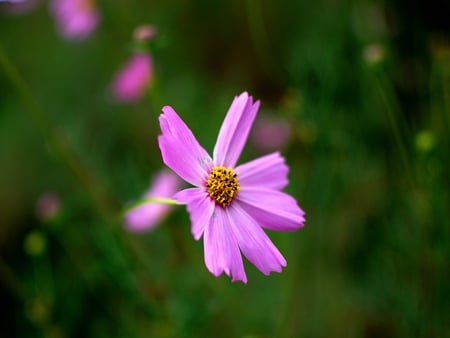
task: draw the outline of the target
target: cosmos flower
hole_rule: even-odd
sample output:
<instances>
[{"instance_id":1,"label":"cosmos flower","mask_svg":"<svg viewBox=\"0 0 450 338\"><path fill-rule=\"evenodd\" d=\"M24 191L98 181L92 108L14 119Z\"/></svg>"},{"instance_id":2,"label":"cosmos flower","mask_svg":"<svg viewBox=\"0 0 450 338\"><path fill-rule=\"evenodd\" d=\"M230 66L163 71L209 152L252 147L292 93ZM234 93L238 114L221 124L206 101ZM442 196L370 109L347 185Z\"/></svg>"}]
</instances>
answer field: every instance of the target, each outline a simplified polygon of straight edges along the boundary
<instances>
[{"instance_id":1,"label":"cosmos flower","mask_svg":"<svg viewBox=\"0 0 450 338\"><path fill-rule=\"evenodd\" d=\"M267 151L281 150L287 146L290 140L291 136L291 130L290 126L288 122L282 119L268 116L261 116L256 119L254 127L252 132L250 136L252 142L254 146L260 150Z\"/></svg>"},{"instance_id":2,"label":"cosmos flower","mask_svg":"<svg viewBox=\"0 0 450 338\"><path fill-rule=\"evenodd\" d=\"M112 91L115 98L119 101L126 102L126 103L133 102L141 98L150 84L152 79L153 71L152 60L149 54L140 52L139 52L132 55L130 59L126 62L118 72L115 77L112 84Z\"/></svg>"},{"instance_id":3,"label":"cosmos flower","mask_svg":"<svg viewBox=\"0 0 450 338\"><path fill-rule=\"evenodd\" d=\"M372 43L365 47L363 51L363 55L364 59L368 65L375 65L379 63L384 59L385 53L384 49L382 45L377 43Z\"/></svg>"},{"instance_id":4,"label":"cosmos flower","mask_svg":"<svg viewBox=\"0 0 450 338\"><path fill-rule=\"evenodd\" d=\"M100 20L100 15L96 6L95 5L94 0L53 0L51 4L51 10L55 18L59 32L64 38L71 39L79 39L79 40L87 38L97 27Z\"/></svg>"},{"instance_id":5,"label":"cosmos flower","mask_svg":"<svg viewBox=\"0 0 450 338\"><path fill-rule=\"evenodd\" d=\"M155 37L157 33L157 29L152 25L148 24L142 24L144 25L137 26L133 32L133 37L135 41L146 41L150 40Z\"/></svg>"},{"instance_id":6,"label":"cosmos flower","mask_svg":"<svg viewBox=\"0 0 450 338\"><path fill-rule=\"evenodd\" d=\"M27 13L35 9L39 3L41 1L39 0L0 0L0 7L1 11L7 14L12 15L19 15Z\"/></svg>"},{"instance_id":7,"label":"cosmos flower","mask_svg":"<svg viewBox=\"0 0 450 338\"><path fill-rule=\"evenodd\" d=\"M280 272L286 264L286 260L271 241L262 228L283 231L294 231L304 225L304 214L293 197L281 191L288 183L287 177L288 169L283 157L277 152L256 159L247 163L236 166L259 107L259 101L254 102L245 91L233 101L220 130L212 158L198 142L190 130L173 109L169 106L165 106L159 120L162 133L158 139L164 163L182 178L194 186L176 193L174 197L178 202L186 204L192 224L191 231L197 241L203 236L205 265L213 275L218 276L224 273L231 277L233 281L247 282L241 253L263 273Z\"/></svg>"},{"instance_id":8,"label":"cosmos flower","mask_svg":"<svg viewBox=\"0 0 450 338\"><path fill-rule=\"evenodd\" d=\"M169 214L173 206L165 204L151 202L147 202L137 206L128 211L125 216L125 224L128 229L132 231L139 232L151 230ZM146 198L167 198L172 197L174 193L180 189L182 185L182 181L173 172L166 170L162 170L156 175L152 181L149 189L144 196Z\"/></svg>"},{"instance_id":9,"label":"cosmos flower","mask_svg":"<svg viewBox=\"0 0 450 338\"><path fill-rule=\"evenodd\" d=\"M45 221L49 221L54 219L58 214L61 208L61 201L59 195L53 192L44 192L39 198L36 205L36 212L39 218Z\"/></svg>"}]
</instances>

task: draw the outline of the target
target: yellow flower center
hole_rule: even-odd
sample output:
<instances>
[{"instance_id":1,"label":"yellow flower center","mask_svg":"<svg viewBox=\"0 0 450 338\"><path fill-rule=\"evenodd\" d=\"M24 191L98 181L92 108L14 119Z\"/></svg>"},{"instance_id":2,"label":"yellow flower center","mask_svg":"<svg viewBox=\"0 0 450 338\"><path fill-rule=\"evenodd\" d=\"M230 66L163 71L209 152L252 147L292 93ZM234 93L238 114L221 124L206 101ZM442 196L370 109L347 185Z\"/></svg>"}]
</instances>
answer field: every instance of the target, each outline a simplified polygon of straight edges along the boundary
<instances>
[{"instance_id":1,"label":"yellow flower center","mask_svg":"<svg viewBox=\"0 0 450 338\"><path fill-rule=\"evenodd\" d=\"M206 188L207 186L209 196L219 204L223 207L227 207L232 201L240 190L240 185L237 179L237 173L234 172L232 168L226 168L222 166L214 166L211 170L209 177L206 183Z\"/></svg>"}]
</instances>

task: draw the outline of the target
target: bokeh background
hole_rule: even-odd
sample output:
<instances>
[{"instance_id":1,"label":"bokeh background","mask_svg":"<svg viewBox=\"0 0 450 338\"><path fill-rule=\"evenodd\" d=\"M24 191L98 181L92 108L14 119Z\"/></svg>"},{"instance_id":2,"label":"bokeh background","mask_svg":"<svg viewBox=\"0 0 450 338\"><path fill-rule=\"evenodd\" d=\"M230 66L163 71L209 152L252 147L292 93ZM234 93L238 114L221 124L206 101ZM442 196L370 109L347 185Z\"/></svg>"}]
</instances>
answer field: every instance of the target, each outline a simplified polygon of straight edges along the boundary
<instances>
[{"instance_id":1,"label":"bokeh background","mask_svg":"<svg viewBox=\"0 0 450 338\"><path fill-rule=\"evenodd\" d=\"M450 62L450 5L448 1L371 1L367 0L267 1L119 1L93 2L100 14L99 26L86 39L70 40L59 34L48 1L34 1L32 7L18 12L11 4L0 3L0 274L0 337L450 337L450 232L449 228ZM159 132L157 118L163 105L173 105L208 151L212 150L222 120L234 96L245 90L262 102L260 115L288 123L288 141L281 149L290 167L288 191L306 212L306 227L294 233L268 233L289 262L281 274L263 275L246 261L249 284L232 283L227 276L213 277L203 263L203 244L192 239L186 208L178 207L151 232L134 233L125 228L122 219L125 206L141 197L153 175L163 167L156 139ZM134 49L132 33L138 24L152 24L159 31L149 44L154 63L154 78L144 97L132 103L116 102L110 90L112 78ZM251 137L241 158L241 163L267 152ZM42 196L47 196L52 212L42 210Z\"/></svg>"}]
</instances>

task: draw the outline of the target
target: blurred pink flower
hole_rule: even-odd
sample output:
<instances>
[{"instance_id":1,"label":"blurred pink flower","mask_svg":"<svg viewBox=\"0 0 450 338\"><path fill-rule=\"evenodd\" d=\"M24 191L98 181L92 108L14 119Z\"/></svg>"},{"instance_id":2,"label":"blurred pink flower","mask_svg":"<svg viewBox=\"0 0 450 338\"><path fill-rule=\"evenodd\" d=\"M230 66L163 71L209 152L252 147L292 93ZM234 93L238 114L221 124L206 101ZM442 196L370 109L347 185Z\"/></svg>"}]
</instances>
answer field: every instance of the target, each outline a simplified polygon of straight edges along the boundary
<instances>
[{"instance_id":1,"label":"blurred pink flower","mask_svg":"<svg viewBox=\"0 0 450 338\"><path fill-rule=\"evenodd\" d=\"M4 2L4 6L2 6L2 11L10 15L18 15L26 13L32 11L37 6L40 1L41 0L13 0L5 1L0 0L0 3Z\"/></svg>"},{"instance_id":2,"label":"blurred pink flower","mask_svg":"<svg viewBox=\"0 0 450 338\"><path fill-rule=\"evenodd\" d=\"M68 39L85 39L95 30L99 23L100 19L100 15L93 0L53 0L51 4L51 10L55 18L58 29L62 36Z\"/></svg>"},{"instance_id":3,"label":"blurred pink flower","mask_svg":"<svg viewBox=\"0 0 450 338\"><path fill-rule=\"evenodd\" d=\"M377 43L372 43L365 47L363 51L364 60L365 60L367 64L372 65L374 65L382 61L385 56L385 51L382 45Z\"/></svg>"},{"instance_id":4,"label":"blurred pink flower","mask_svg":"<svg viewBox=\"0 0 450 338\"><path fill-rule=\"evenodd\" d=\"M139 232L145 231L153 229L156 225L164 219L173 208L171 205L150 202L141 204L128 211L125 217L125 225L129 230ZM179 177L170 171L166 170L161 170L154 178L148 191L145 193L144 198L170 198L181 188L183 183Z\"/></svg>"},{"instance_id":5,"label":"blurred pink flower","mask_svg":"<svg viewBox=\"0 0 450 338\"><path fill-rule=\"evenodd\" d=\"M258 119L256 119L253 131L251 135L251 140L254 146L260 150L265 151L271 151L284 149L290 141L291 133L291 129L289 125L285 120L277 118L265 116L262 116Z\"/></svg>"},{"instance_id":6,"label":"blurred pink flower","mask_svg":"<svg viewBox=\"0 0 450 338\"><path fill-rule=\"evenodd\" d=\"M57 215L60 210L61 202L59 197L56 193L52 192L44 192L39 198L36 205L36 213L38 217L42 220L47 221L54 219Z\"/></svg>"},{"instance_id":7,"label":"blurred pink flower","mask_svg":"<svg viewBox=\"0 0 450 338\"><path fill-rule=\"evenodd\" d=\"M156 36L157 32L156 28L154 26L147 24L146 24L136 27L133 33L133 38L137 41L146 41L150 40Z\"/></svg>"},{"instance_id":8,"label":"blurred pink flower","mask_svg":"<svg viewBox=\"0 0 450 338\"><path fill-rule=\"evenodd\" d=\"M117 73L112 84L112 91L115 98L120 101L125 102L132 102L140 99L150 84L152 79L153 71L152 60L149 54L140 52L132 55L131 57L122 67Z\"/></svg>"}]
</instances>

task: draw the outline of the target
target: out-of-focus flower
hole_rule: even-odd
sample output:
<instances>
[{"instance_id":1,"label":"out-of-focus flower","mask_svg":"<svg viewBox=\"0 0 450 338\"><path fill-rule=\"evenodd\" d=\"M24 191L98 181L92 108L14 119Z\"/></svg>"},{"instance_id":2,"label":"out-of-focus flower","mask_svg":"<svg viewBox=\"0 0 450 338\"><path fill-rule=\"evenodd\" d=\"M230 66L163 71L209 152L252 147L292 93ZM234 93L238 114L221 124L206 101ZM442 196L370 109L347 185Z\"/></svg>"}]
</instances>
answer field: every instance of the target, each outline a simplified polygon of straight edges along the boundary
<instances>
[{"instance_id":1,"label":"out-of-focus flower","mask_svg":"<svg viewBox=\"0 0 450 338\"><path fill-rule=\"evenodd\" d=\"M42 254L46 249L47 243L46 239L42 233L42 232L36 230L29 233L26 237L24 243L24 248L27 254L31 256L38 256Z\"/></svg>"},{"instance_id":2,"label":"out-of-focus flower","mask_svg":"<svg viewBox=\"0 0 450 338\"><path fill-rule=\"evenodd\" d=\"M40 0L0 0L0 5L3 1L4 5L2 7L2 11L3 11L8 14L13 15L18 15L26 13L32 11L38 4Z\"/></svg>"},{"instance_id":3,"label":"out-of-focus flower","mask_svg":"<svg viewBox=\"0 0 450 338\"><path fill-rule=\"evenodd\" d=\"M416 135L415 140L416 148L420 151L424 153L428 152L434 148L436 143L436 139L435 135L432 131L428 130L422 130Z\"/></svg>"},{"instance_id":4,"label":"out-of-focus flower","mask_svg":"<svg viewBox=\"0 0 450 338\"><path fill-rule=\"evenodd\" d=\"M384 59L385 53L384 49L381 45L377 43L373 43L366 46L363 52L363 57L367 64L372 65L378 64L380 62Z\"/></svg>"},{"instance_id":5,"label":"out-of-focus flower","mask_svg":"<svg viewBox=\"0 0 450 338\"><path fill-rule=\"evenodd\" d=\"M143 25L137 26L133 33L133 36L134 40L139 41L146 41L150 40L155 37L157 32L155 27L152 25L147 24Z\"/></svg>"},{"instance_id":6,"label":"out-of-focus flower","mask_svg":"<svg viewBox=\"0 0 450 338\"><path fill-rule=\"evenodd\" d=\"M91 35L91 34L98 26L100 19L100 14L93 0L52 0L51 5L51 10L56 21L58 30L63 37L69 39L84 39Z\"/></svg>"},{"instance_id":7,"label":"out-of-focus flower","mask_svg":"<svg viewBox=\"0 0 450 338\"><path fill-rule=\"evenodd\" d=\"M169 106L165 106L159 118L162 134L158 139L164 163L186 181L195 186L179 192L173 196L179 202L187 205L192 225L191 231L196 241L203 236L204 244L204 257L207 268L215 276L225 273L235 281L247 282L241 253L263 273L267 276L271 271L280 272L287 262L263 230L263 228L281 231L295 231L304 225L304 214L293 197L281 191L288 183L287 174L289 170L284 159L279 153L275 152L238 166L236 164L246 141L259 107L259 101L253 102L253 98L244 92L232 102L219 133L212 159L198 142L190 130L173 109Z\"/></svg>"},{"instance_id":8,"label":"out-of-focus flower","mask_svg":"<svg viewBox=\"0 0 450 338\"><path fill-rule=\"evenodd\" d=\"M128 229L134 231L139 232L151 230L165 218L169 214L173 207L170 205L152 202L145 202L137 206L127 212L125 216L125 224ZM177 175L167 170L162 170L156 175L151 183L149 190L144 195L145 198L170 198L181 188L183 183Z\"/></svg>"},{"instance_id":9,"label":"out-of-focus flower","mask_svg":"<svg viewBox=\"0 0 450 338\"><path fill-rule=\"evenodd\" d=\"M126 62L118 72L112 82L112 92L115 98L119 101L125 102L127 103L136 101L141 98L151 83L153 75L153 69L152 60L149 54L141 52L133 54L130 59Z\"/></svg>"},{"instance_id":10,"label":"out-of-focus flower","mask_svg":"<svg viewBox=\"0 0 450 338\"><path fill-rule=\"evenodd\" d=\"M39 198L37 202L36 209L36 214L40 219L45 221L49 221L55 218L58 214L60 210L61 204L60 198L56 193L52 192L44 192Z\"/></svg>"},{"instance_id":11,"label":"out-of-focus flower","mask_svg":"<svg viewBox=\"0 0 450 338\"><path fill-rule=\"evenodd\" d=\"M259 149L264 151L268 151L281 150L285 148L289 142L291 137L291 129L289 125L285 120L267 116L262 116L256 119L255 124L253 130L251 134L251 140L254 146Z\"/></svg>"}]
</instances>

